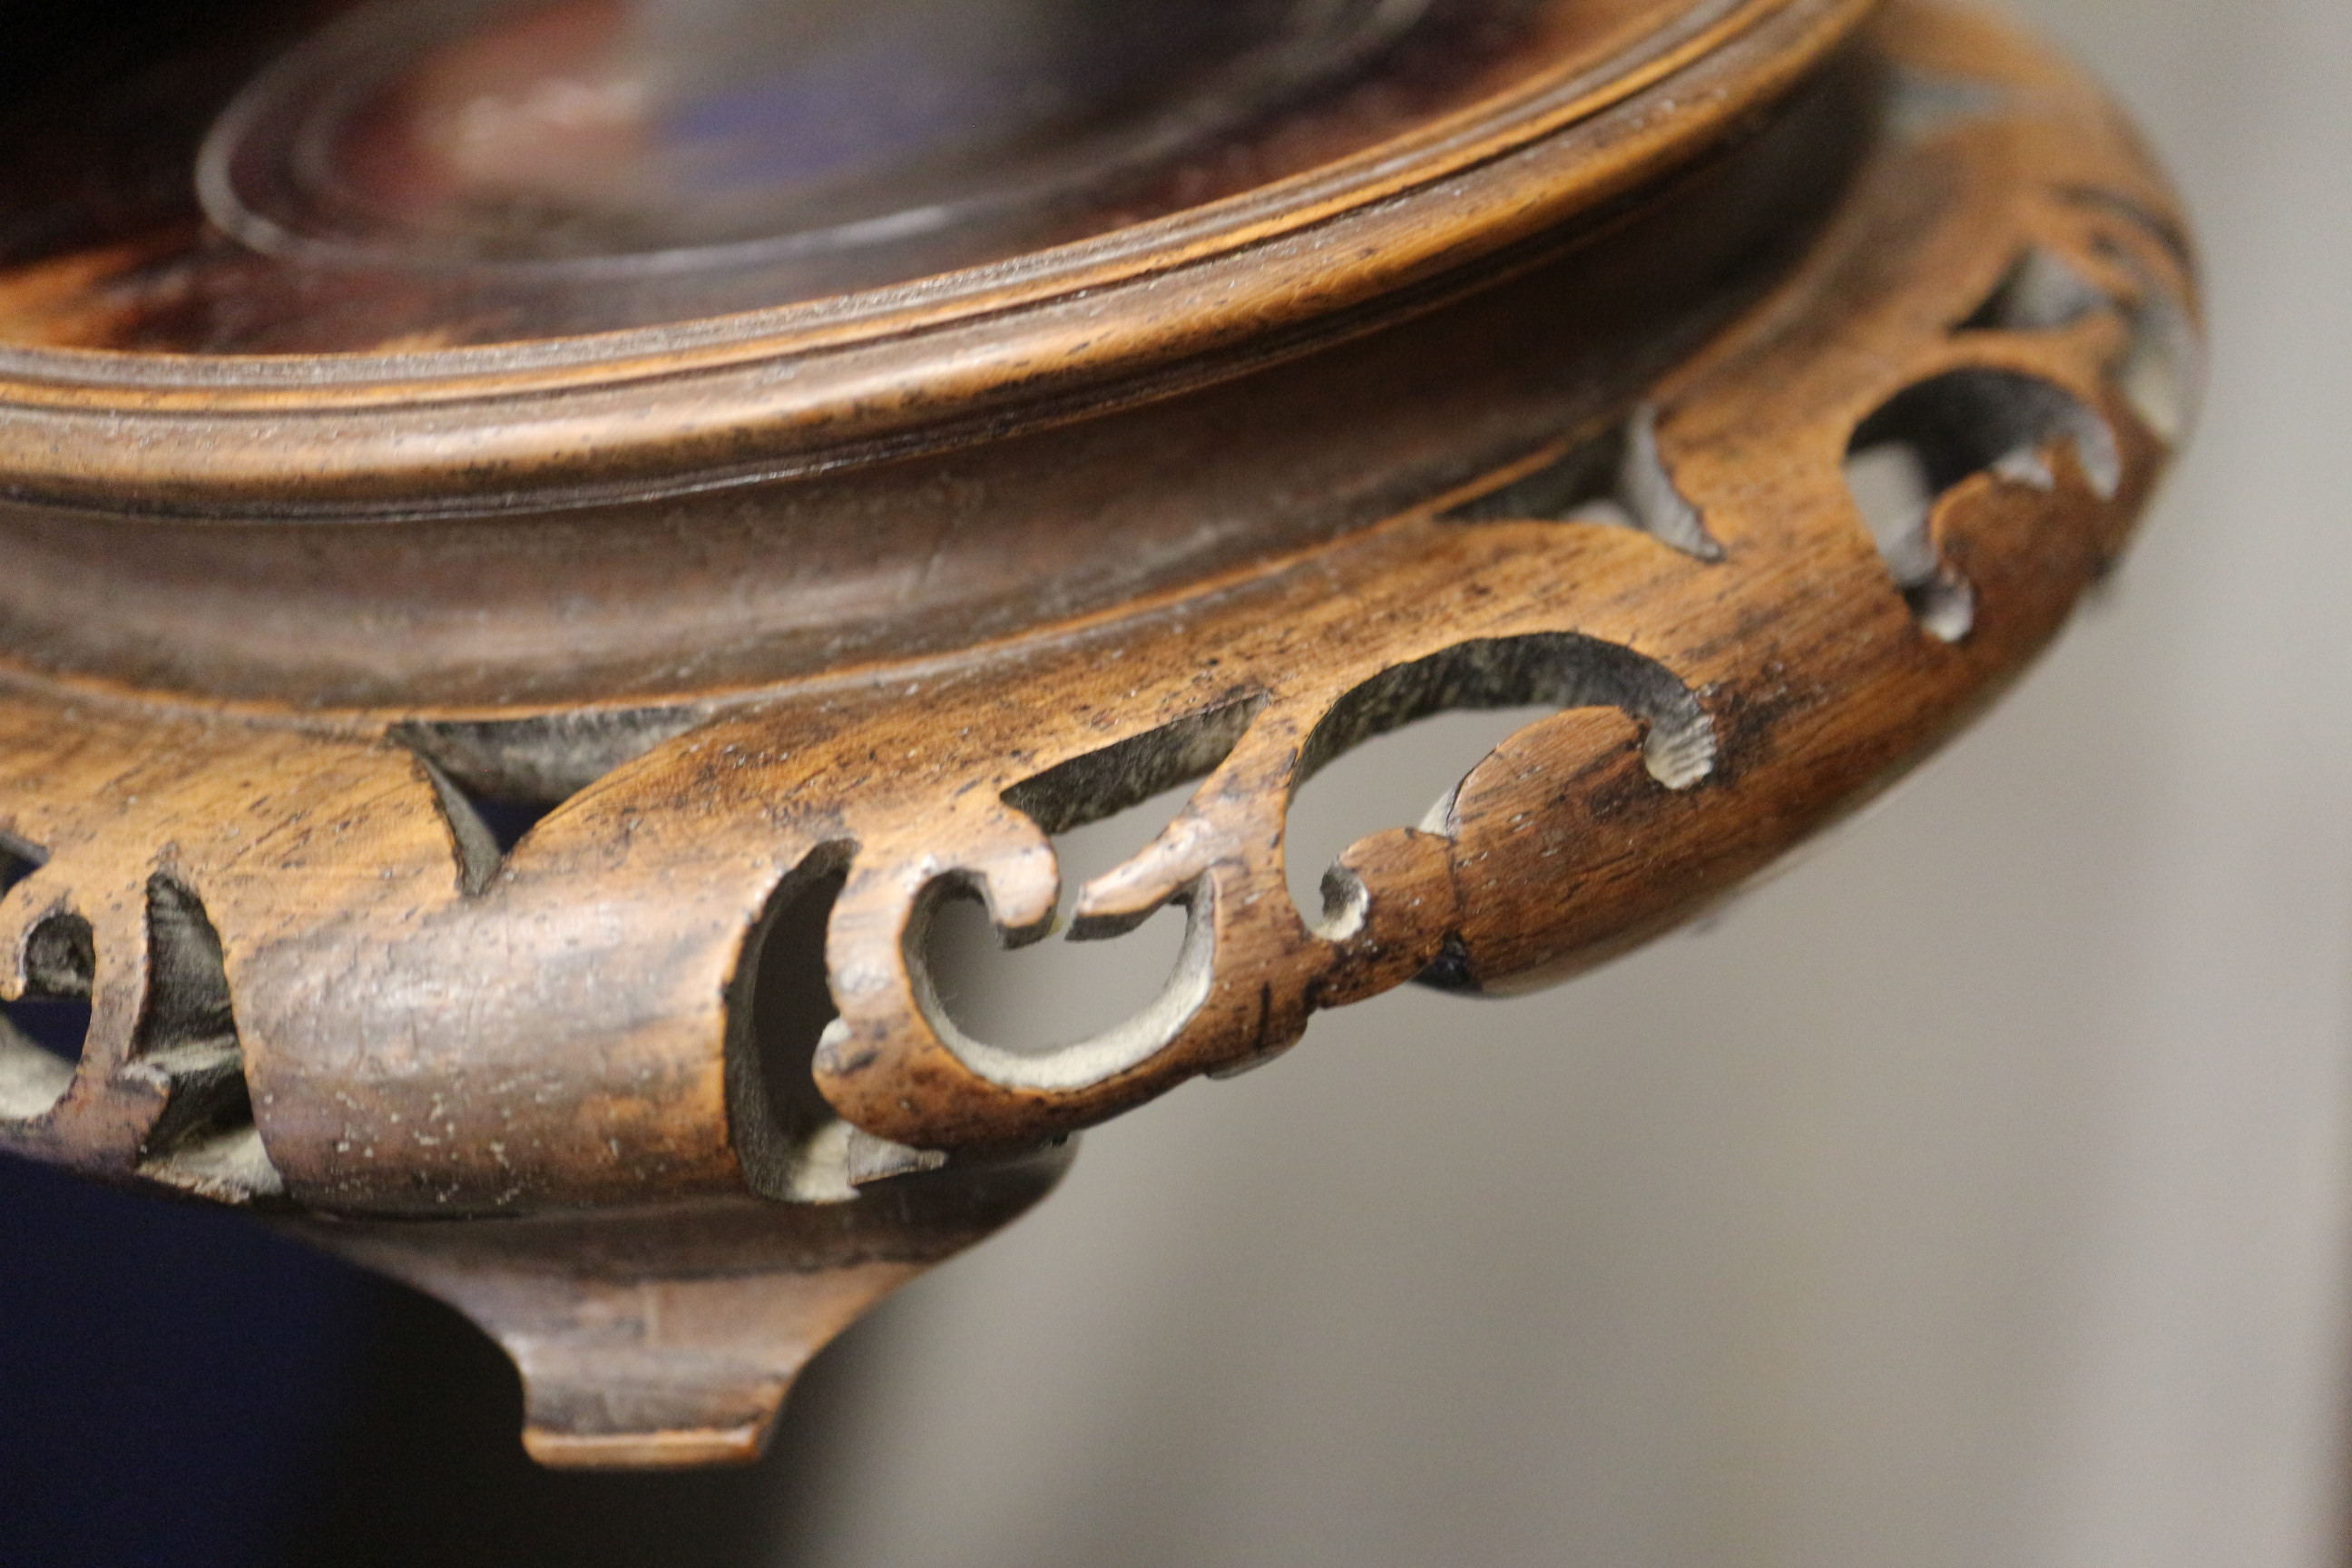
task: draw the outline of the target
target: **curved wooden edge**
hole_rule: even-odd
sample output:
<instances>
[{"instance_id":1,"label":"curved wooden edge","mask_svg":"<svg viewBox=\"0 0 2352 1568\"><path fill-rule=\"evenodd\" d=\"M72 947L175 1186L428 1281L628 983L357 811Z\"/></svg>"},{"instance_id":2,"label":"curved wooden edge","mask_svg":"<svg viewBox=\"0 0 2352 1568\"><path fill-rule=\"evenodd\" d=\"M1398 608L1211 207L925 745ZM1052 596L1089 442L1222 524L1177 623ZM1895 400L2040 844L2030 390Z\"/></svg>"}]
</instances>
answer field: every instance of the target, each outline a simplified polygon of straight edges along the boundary
<instances>
[{"instance_id":1,"label":"curved wooden edge","mask_svg":"<svg viewBox=\"0 0 2352 1568\"><path fill-rule=\"evenodd\" d=\"M502 854L417 754L396 742L11 692L0 697L0 831L40 864L0 900L0 946L18 984L74 984L74 942L88 939L92 1045L53 1102L0 1112L0 1143L88 1169L347 1214L459 1214L644 1203L744 1189L745 1119L765 1112L728 1090L729 999L776 889L820 853L848 858L825 949L840 1022L815 1051L817 1085L866 1144L833 1134L811 1190L846 1191L911 1151L1017 1145L1094 1123L1200 1074L1244 1068L1296 1041L1310 1016L1418 976L1461 990L1508 990L1567 974L1684 919L1884 784L1971 717L2031 660L2116 556L2194 410L2197 306L2171 195L2102 97L2015 33L1937 8L1903 5L1872 37L1884 62L1881 146L1797 273L1607 429L1580 426L1376 527L1215 591L1008 648L778 697L674 736L572 798ZM1193 776L1192 804L1071 908L1086 935L1108 936L1163 902L1188 903L1207 946L1146 1031L1004 1060L963 1049L922 975L922 912L958 887L982 894L1008 936L1042 933L1061 893L1053 832ZM1291 792L1321 756L1420 712L1538 700L1561 710L1465 768L1441 811L1365 839L1340 858L1335 907L1302 911L1289 899L1281 844ZM1884 439L1920 453L1935 493L1898 538L1874 544L1844 468L1858 443Z\"/></svg>"},{"instance_id":2,"label":"curved wooden edge","mask_svg":"<svg viewBox=\"0 0 2352 1568\"><path fill-rule=\"evenodd\" d=\"M385 517L570 504L798 474L998 437L1143 401L1368 330L1396 310L1426 308L1414 289L1449 273L1475 287L1477 261L1597 206L1685 161L1783 93L1850 34L1877 0L1743 0L1615 79L1535 113L1510 100L1483 111L1496 123L1410 161L1393 148L1368 157L1379 174L1318 195L1311 184L1266 195L1274 213L1190 239L1150 226L1003 276L926 280L896 309L822 315L797 309L713 324L704 343L690 328L575 341L551 363L549 352L488 350L311 364L74 354L0 356L0 486L53 504L236 521L285 516Z\"/></svg>"}]
</instances>

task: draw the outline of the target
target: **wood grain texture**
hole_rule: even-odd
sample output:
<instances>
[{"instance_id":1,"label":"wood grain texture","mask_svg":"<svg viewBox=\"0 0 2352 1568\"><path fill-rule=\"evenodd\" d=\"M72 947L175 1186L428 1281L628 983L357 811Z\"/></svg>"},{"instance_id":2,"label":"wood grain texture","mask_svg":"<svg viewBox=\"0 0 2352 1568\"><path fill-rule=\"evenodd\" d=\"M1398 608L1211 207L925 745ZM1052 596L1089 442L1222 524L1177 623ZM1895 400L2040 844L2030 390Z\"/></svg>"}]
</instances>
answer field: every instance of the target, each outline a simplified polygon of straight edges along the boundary
<instances>
[{"instance_id":1,"label":"wood grain texture","mask_svg":"<svg viewBox=\"0 0 2352 1568\"><path fill-rule=\"evenodd\" d=\"M0 900L7 993L88 991L90 1040L69 1074L0 1037L0 1145L102 1176L279 1209L500 1326L532 1377L537 1449L558 1462L698 1462L751 1451L792 1368L865 1298L1010 1216L1051 1182L1033 1152L1202 1074L1245 1069L1296 1044L1314 1014L1411 981L1496 994L1556 982L1685 920L1885 785L1999 695L2113 563L2194 410L2197 301L2173 197L2105 100L2025 38L1958 11L1897 4L1833 53L1853 5L1760 5L1650 85L1303 232L960 319L763 339L758 432L742 423L745 353L695 342L583 390L553 361L477 387L288 388L0 384L0 553L20 587L0 593L0 832L26 873ZM1076 891L1071 935L1108 941L1172 903L1191 931L1160 1001L1107 1035L1051 1049L968 1038L933 992L922 942L943 900L979 897L1008 942L1046 936L1062 891L1052 835L1196 779L1189 802L1134 857ZM706 1291L698 1246L573 1276L563 1268L669 1205L790 1252L813 1222L898 1204L899 1252L719 1271L804 1284L718 1383L626 1405L593 1399L601 1291ZM1433 711L1542 704L1558 711L1478 758L1431 814L1357 842L1301 910L1283 860L1286 812L1307 775L1356 743ZM791 929L823 967L837 1021L780 1041L751 1000ZM1917 478L1916 516L1870 525L1847 464L1893 451ZM553 806L502 851L478 804ZM134 429L100 483L80 420ZM727 1321L727 1285L661 1310ZM946 1219L890 1193L965 1193ZM461 489L480 516L435 515Z\"/></svg>"}]
</instances>

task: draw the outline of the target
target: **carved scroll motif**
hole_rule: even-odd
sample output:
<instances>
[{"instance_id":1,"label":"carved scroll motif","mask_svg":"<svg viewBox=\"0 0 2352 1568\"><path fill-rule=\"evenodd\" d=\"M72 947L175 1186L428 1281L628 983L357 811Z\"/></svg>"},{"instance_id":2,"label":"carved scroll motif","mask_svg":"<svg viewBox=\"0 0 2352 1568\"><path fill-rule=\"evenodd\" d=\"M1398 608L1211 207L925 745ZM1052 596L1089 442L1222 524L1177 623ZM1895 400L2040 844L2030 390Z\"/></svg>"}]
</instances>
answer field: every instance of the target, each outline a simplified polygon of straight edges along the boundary
<instances>
[{"instance_id":1,"label":"carved scroll motif","mask_svg":"<svg viewBox=\"0 0 2352 1568\"><path fill-rule=\"evenodd\" d=\"M20 876L0 901L0 992L89 1003L79 1063L0 1033L0 1145L111 1176L353 1215L502 1212L752 1194L804 1204L844 1203L877 1180L1068 1134L1202 1074L1237 1071L1290 1046L1313 1015L1416 978L1455 990L1511 991L1568 975L1682 920L1889 780L2042 646L2116 554L2196 402L2192 288L2160 183L2063 103L1954 73L1930 27L1897 19L1882 46L1916 51L1872 158L1821 240L1785 283L1629 407L1506 458L1380 522L1201 588L947 658L617 713L207 715L23 681L0 690L0 834ZM1053 836L1190 780L1187 802L1128 860L1073 891L1068 934L1101 942L1176 905L1189 933L1161 995L1123 1026L1050 1050L974 1039L939 1002L922 959L925 925L947 899L978 897L1008 942L1045 937L1063 893ZM1365 738L1438 711L1538 704L1553 711L1477 760L1427 816L1360 838L1327 870L1319 908L1292 899L1284 846L1290 801L1318 767ZM778 996L821 973L829 994L786 1025Z\"/></svg>"}]
</instances>

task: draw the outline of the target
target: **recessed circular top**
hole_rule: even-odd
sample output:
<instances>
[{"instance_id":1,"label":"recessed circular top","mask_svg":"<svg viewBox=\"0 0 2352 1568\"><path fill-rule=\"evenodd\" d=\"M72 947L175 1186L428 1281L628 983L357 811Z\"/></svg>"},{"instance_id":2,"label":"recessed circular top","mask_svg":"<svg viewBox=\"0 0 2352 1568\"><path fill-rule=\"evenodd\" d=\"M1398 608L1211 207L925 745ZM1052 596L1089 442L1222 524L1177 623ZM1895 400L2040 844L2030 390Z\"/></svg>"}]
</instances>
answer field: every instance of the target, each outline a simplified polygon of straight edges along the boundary
<instances>
[{"instance_id":1,"label":"recessed circular top","mask_svg":"<svg viewBox=\"0 0 2352 1568\"><path fill-rule=\"evenodd\" d=\"M1188 5L1105 5L1097 0L432 0L244 4L183 37L124 0L129 37L53 48L22 110L0 128L22 161L80 170L73 189L0 181L0 345L213 355L414 353L676 325L971 272L1251 196L1378 155L1454 118L1549 89L1591 90L1709 25L1781 8L1770 0L1208 0ZM93 101L82 91L76 51L145 56Z\"/></svg>"},{"instance_id":2,"label":"recessed circular top","mask_svg":"<svg viewBox=\"0 0 2352 1568\"><path fill-rule=\"evenodd\" d=\"M793 257L884 247L1031 210L1087 205L1143 171L1289 104L1412 29L1437 0L1227 0L1199 5L1103 5L1093 0L373 0L293 51L244 89L217 123L200 154L200 189L208 217L254 249L333 267L537 268L556 278L762 265Z\"/></svg>"},{"instance_id":3,"label":"recessed circular top","mask_svg":"<svg viewBox=\"0 0 2352 1568\"><path fill-rule=\"evenodd\" d=\"M1010 430L1077 400L1129 402L1351 333L1520 241L1563 226L1733 134L1856 26L1873 0L1202 0L1169 5L1033 0L244 0L193 19L152 0L102 0L44 17L44 36L0 48L0 480L19 495L195 516L507 508L524 497L705 486Z\"/></svg>"}]
</instances>

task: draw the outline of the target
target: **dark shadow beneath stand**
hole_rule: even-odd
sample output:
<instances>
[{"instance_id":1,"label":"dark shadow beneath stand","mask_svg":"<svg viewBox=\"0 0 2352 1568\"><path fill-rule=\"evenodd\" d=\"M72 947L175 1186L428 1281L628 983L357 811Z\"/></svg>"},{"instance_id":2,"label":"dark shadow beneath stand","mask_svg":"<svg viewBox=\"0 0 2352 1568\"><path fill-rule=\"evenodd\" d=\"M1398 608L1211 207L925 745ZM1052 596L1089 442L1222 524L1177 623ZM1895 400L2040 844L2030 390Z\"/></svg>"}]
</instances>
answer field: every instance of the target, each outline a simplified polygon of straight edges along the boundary
<instances>
[{"instance_id":1,"label":"dark shadow beneath stand","mask_svg":"<svg viewBox=\"0 0 2352 1568\"><path fill-rule=\"evenodd\" d=\"M102 1189L21 1161L0 1158L0 1565L25 1568L371 1568L374 1565L619 1568L691 1562L719 1567L794 1560L814 1531L837 1422L881 1325L863 1324L818 1359L793 1396L768 1458L750 1468L668 1476L553 1474L532 1465L520 1447L520 1387L503 1353L451 1309L281 1238L241 1216Z\"/></svg>"},{"instance_id":2,"label":"dark shadow beneath stand","mask_svg":"<svg viewBox=\"0 0 2352 1568\"><path fill-rule=\"evenodd\" d=\"M873 1334L856 1328L815 1362L792 1396L768 1457L752 1468L665 1475L585 1474L546 1471L526 1458L519 1443L522 1405L518 1379L499 1350L452 1310L401 1287L375 1286L359 1386L310 1497L291 1518L292 1544L276 1561L300 1568L371 1568L374 1565L550 1564L550 1568L632 1568L694 1562L716 1567L793 1561L816 1521L835 1414L845 1407Z\"/></svg>"}]
</instances>

